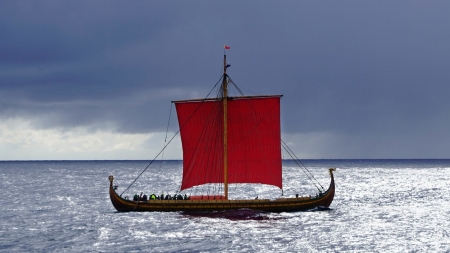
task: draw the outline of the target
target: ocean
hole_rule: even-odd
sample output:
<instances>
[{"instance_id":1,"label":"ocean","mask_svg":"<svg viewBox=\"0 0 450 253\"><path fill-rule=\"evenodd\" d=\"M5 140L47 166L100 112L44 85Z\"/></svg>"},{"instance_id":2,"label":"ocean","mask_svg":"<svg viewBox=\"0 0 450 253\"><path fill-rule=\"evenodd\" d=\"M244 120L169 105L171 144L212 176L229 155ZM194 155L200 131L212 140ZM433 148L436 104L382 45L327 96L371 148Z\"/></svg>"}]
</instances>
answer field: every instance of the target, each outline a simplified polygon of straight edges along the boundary
<instances>
[{"instance_id":1,"label":"ocean","mask_svg":"<svg viewBox=\"0 0 450 253\"><path fill-rule=\"evenodd\" d=\"M335 167L336 196L329 210L316 210L288 213L268 213L246 210L204 213L161 212L121 213L116 211L109 200L108 189L109 185L108 176L113 174L121 194L148 165L149 161L0 161L0 188L2 193L0 199L0 252L450 252L450 160L426 160L306 160L302 161L324 188L328 188L329 182L328 168ZM283 193L276 187L264 185L230 185L230 198L248 197L277 198L282 194L286 196L315 194L317 190L309 184L303 172L291 161L283 161ZM123 196L132 196L137 193L175 193L181 183L182 161L154 162Z\"/></svg>"}]
</instances>

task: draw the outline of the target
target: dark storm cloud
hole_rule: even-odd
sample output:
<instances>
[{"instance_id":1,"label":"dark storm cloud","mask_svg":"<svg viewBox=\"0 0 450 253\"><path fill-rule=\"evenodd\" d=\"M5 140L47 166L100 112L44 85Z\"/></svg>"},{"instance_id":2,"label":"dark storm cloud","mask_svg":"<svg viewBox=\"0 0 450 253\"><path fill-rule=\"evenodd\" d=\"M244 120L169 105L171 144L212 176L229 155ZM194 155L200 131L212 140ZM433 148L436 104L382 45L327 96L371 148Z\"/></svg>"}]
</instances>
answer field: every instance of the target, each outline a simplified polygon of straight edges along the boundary
<instances>
[{"instance_id":1,"label":"dark storm cloud","mask_svg":"<svg viewBox=\"0 0 450 253\"><path fill-rule=\"evenodd\" d=\"M306 119L306 123L296 128L308 131L327 130L351 134L360 133L364 134L396 131L406 132L410 131L414 134L427 132L426 128L433 129L434 122L442 122L442 117L446 118L445 124L449 125L449 119L445 112L450 108L445 101L445 97L449 90L447 83L450 78L444 68L450 64L448 44L450 36L445 24L450 21L444 10L447 6L408 2L402 5L396 4L385 5L377 3L354 9L347 13L332 13L325 19L329 22L322 27L327 33L311 34L318 43L311 48L311 54L305 51L299 55L310 55L300 60L298 85L289 86L290 94L300 94L298 105L302 105L295 116ZM291 76L284 83L289 83L296 79ZM416 131L419 126L423 131Z\"/></svg>"},{"instance_id":2,"label":"dark storm cloud","mask_svg":"<svg viewBox=\"0 0 450 253\"><path fill-rule=\"evenodd\" d=\"M124 132L144 132L165 130L171 100L204 96L220 77L223 43L229 44L228 59L232 66L229 70L230 77L247 93L282 93L283 130L289 134L325 132L341 136L337 142L330 144L333 148L351 145L338 157L372 157L373 153L386 157L389 152L402 157L442 157L449 148L450 107L446 97L450 94L448 69L450 64L449 2L394 1L372 2L348 1L281 2L252 1L224 3L213 1L197 3L178 1L164 2L148 1L116 1L26 2L5 1L0 3L0 117L19 117L32 119L35 125L43 128L85 126L94 129L113 125L116 130ZM430 150L425 154L406 147L420 145ZM358 152L363 147L371 144L375 147Z\"/></svg>"}]
</instances>

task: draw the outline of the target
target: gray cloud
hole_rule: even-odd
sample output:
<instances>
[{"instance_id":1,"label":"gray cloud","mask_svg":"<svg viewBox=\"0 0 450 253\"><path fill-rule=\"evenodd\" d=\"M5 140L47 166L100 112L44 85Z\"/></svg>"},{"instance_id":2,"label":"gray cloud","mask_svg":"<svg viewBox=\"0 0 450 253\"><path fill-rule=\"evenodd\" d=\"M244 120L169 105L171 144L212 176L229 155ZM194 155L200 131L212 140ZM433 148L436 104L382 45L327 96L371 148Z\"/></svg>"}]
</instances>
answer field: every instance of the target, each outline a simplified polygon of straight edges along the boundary
<instances>
[{"instance_id":1,"label":"gray cloud","mask_svg":"<svg viewBox=\"0 0 450 253\"><path fill-rule=\"evenodd\" d=\"M411 1L359 2L354 1L328 2L270 2L250 1L235 3L206 2L202 3L138 1L134 2L116 1L100 2L80 1L10 2L0 2L0 118L18 117L31 119L38 128L67 128L83 126L95 129L113 125L118 132L139 133L165 130L171 100L204 96L220 77L223 43L229 44L228 58L232 66L229 70L230 77L245 91L259 93L280 93L285 95L282 101L283 130L290 134L303 134L323 132L339 135L330 146L334 147L346 142L351 143L351 148L341 148L341 157L386 157L388 153L406 158L444 156L441 150L449 148L450 108L446 95L450 94L448 69L450 64L449 2L424 3ZM427 149L411 150L413 145L421 145ZM324 156L331 156L326 147L322 147Z\"/></svg>"}]
</instances>

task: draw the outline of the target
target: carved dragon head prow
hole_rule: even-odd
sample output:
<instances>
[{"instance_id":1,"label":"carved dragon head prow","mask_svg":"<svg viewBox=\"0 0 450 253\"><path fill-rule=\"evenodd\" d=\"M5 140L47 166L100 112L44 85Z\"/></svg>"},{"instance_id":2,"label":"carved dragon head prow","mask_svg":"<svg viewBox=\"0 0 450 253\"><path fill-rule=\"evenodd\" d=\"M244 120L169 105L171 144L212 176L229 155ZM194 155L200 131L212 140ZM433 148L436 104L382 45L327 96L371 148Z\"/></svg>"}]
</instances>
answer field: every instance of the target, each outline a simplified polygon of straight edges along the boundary
<instances>
[{"instance_id":1,"label":"carved dragon head prow","mask_svg":"<svg viewBox=\"0 0 450 253\"><path fill-rule=\"evenodd\" d=\"M336 168L330 168L329 170L330 176L333 176L333 172L336 171Z\"/></svg>"}]
</instances>

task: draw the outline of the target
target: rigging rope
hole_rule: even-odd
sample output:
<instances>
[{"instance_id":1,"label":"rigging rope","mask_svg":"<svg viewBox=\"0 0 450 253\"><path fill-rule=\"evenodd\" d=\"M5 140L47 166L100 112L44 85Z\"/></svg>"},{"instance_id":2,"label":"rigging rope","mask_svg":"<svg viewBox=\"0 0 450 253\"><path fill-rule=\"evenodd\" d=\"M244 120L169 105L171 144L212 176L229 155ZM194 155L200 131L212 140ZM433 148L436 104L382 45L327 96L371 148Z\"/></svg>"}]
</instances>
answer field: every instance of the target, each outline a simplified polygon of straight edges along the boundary
<instances>
[{"instance_id":1,"label":"rigging rope","mask_svg":"<svg viewBox=\"0 0 450 253\"><path fill-rule=\"evenodd\" d=\"M171 102L171 105L169 113L169 117L166 129L166 133L164 143L165 146L167 142L167 140L168 130L170 122L171 117L171 113L173 105ZM161 170L164 158L164 150L161 157L161 160L159 168ZM164 190L166 190L165 188Z\"/></svg>"},{"instance_id":2,"label":"rigging rope","mask_svg":"<svg viewBox=\"0 0 450 253\"><path fill-rule=\"evenodd\" d=\"M310 181L313 182L314 186L320 191L320 190L317 186L314 181L316 181L319 186L324 190L323 186L320 183L307 168L295 155L293 152L287 145L283 140L281 140L282 144L282 146L291 157L303 171ZM308 173L304 172L307 171ZM299 165L301 164L302 166ZM309 172L309 176L308 174Z\"/></svg>"},{"instance_id":3,"label":"rigging rope","mask_svg":"<svg viewBox=\"0 0 450 253\"><path fill-rule=\"evenodd\" d=\"M179 129L179 131L174 134L174 135L169 141L163 148L155 157L146 167L135 179L120 195L120 196L130 188L137 180L149 167L159 156L171 142L176 136L180 131Z\"/></svg>"},{"instance_id":4,"label":"rigging rope","mask_svg":"<svg viewBox=\"0 0 450 253\"><path fill-rule=\"evenodd\" d=\"M233 85L239 93L243 96L245 96L244 92L242 92L242 90L233 82L235 81L230 80L232 79L228 77L229 82L233 84Z\"/></svg>"},{"instance_id":5,"label":"rigging rope","mask_svg":"<svg viewBox=\"0 0 450 253\"><path fill-rule=\"evenodd\" d=\"M164 143L165 146L167 140L168 130L170 122L171 117L171 113L173 105L171 102L170 112L169 113L169 117L166 129L166 133ZM163 159L164 155L164 153L163 151L161 158L160 169L161 169Z\"/></svg>"}]
</instances>

